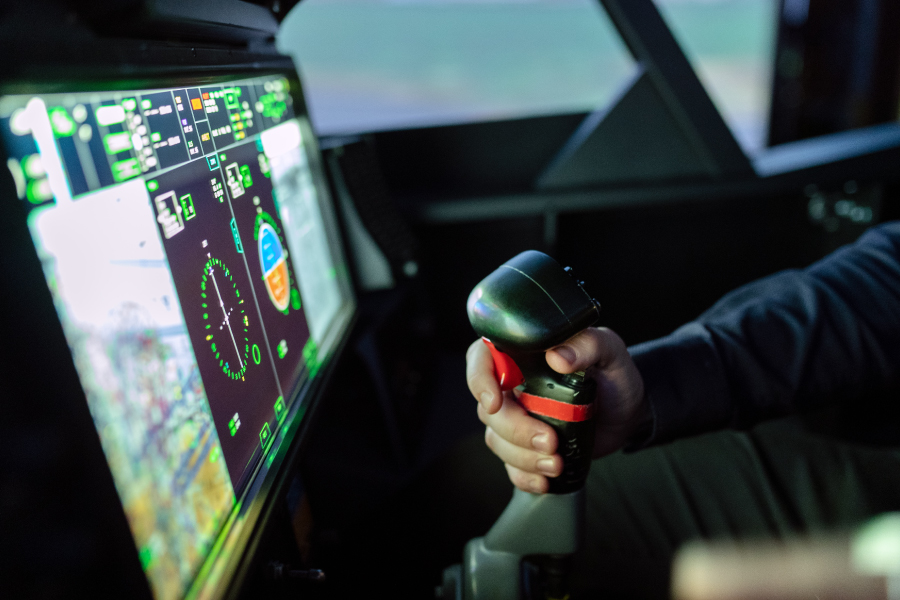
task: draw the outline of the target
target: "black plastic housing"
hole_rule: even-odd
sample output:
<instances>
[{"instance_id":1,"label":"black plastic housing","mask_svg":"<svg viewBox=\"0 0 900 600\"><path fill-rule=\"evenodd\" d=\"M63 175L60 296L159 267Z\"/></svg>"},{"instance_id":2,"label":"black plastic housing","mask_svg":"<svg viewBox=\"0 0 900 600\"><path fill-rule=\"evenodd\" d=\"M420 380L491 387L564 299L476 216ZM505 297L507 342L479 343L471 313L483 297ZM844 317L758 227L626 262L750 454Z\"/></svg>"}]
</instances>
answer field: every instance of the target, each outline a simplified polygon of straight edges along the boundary
<instances>
[{"instance_id":1,"label":"black plastic housing","mask_svg":"<svg viewBox=\"0 0 900 600\"><path fill-rule=\"evenodd\" d=\"M478 334L488 338L501 350L508 354L526 352L542 352L563 342L597 321L599 317L599 304L587 294L576 279L553 259L542 252L532 250L523 252L506 262L477 285L470 294L467 305L469 320Z\"/></svg>"}]
</instances>

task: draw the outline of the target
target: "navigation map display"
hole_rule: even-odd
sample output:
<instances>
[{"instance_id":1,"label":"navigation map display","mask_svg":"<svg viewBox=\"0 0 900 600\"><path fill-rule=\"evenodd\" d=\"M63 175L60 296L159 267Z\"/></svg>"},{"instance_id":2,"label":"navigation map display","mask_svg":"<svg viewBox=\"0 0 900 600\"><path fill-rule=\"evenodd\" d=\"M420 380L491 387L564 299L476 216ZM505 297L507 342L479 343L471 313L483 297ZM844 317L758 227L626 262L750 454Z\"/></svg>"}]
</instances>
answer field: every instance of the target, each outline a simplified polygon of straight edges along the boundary
<instances>
[{"instance_id":1,"label":"navigation map display","mask_svg":"<svg viewBox=\"0 0 900 600\"><path fill-rule=\"evenodd\" d=\"M314 168L315 146L306 116L295 112L290 79L275 75L209 85L106 92L0 96L0 130L19 197L29 207L28 224L107 459L151 587L158 598L180 598L186 592L259 463L294 404L305 401L300 391L334 348L334 332L352 299L320 175Z\"/></svg>"}]
</instances>

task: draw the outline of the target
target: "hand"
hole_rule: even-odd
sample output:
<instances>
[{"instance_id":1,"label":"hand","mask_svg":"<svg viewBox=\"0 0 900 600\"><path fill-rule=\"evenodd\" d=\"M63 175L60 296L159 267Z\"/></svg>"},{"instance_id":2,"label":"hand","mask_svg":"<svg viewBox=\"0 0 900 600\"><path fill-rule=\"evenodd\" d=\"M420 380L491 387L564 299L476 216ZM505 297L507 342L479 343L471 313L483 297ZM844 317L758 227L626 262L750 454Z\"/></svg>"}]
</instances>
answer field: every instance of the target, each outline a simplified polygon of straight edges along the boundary
<instances>
[{"instance_id":1,"label":"hand","mask_svg":"<svg viewBox=\"0 0 900 600\"><path fill-rule=\"evenodd\" d=\"M563 461L557 453L558 439L551 426L528 415L510 392L501 394L494 372L493 360L488 349L481 340L476 340L467 350L467 380L470 391L478 401L478 417L486 425L485 440L487 445L505 464L510 479L515 486L525 491L543 493L548 489L548 478L562 473ZM594 450L594 458L614 452L625 445L638 428L649 416L649 409L645 401L643 380L620 337L611 330L604 328L590 328L581 332L563 344L546 352L547 363L553 370L564 374L584 370L597 381L597 397L595 401L596 436Z\"/></svg>"}]
</instances>

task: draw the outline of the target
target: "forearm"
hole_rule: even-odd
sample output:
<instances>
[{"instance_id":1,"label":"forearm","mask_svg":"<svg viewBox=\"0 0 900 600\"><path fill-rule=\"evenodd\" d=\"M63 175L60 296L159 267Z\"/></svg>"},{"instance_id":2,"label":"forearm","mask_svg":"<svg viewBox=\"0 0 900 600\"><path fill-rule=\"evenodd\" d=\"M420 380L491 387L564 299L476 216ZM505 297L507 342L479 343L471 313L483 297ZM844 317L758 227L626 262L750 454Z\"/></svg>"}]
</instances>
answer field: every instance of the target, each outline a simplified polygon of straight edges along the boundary
<instances>
[{"instance_id":1,"label":"forearm","mask_svg":"<svg viewBox=\"0 0 900 600\"><path fill-rule=\"evenodd\" d=\"M664 442L679 437L727 427L746 428L761 420L838 401L851 402L873 389L896 385L900 363L900 225L893 224L872 230L857 243L834 254L803 271L783 272L733 291L695 321L668 336L630 349L644 379L646 395L654 416L651 434L634 440L637 446Z\"/></svg>"}]
</instances>

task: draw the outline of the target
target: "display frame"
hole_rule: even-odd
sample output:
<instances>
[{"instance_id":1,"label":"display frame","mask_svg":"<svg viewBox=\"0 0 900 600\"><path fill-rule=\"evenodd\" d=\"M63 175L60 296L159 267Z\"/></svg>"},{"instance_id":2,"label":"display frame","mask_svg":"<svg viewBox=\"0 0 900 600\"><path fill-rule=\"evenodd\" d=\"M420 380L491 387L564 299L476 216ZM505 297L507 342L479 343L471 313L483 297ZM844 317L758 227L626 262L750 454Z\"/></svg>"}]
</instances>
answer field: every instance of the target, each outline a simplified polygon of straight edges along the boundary
<instances>
[{"instance_id":1,"label":"display frame","mask_svg":"<svg viewBox=\"0 0 900 600\"><path fill-rule=\"evenodd\" d=\"M346 269L346 260L336 210L318 144L309 125L307 109L296 68L289 57L214 48L201 50L169 44L142 44L141 65L121 61L121 52L110 52L107 65L95 62L62 72L36 63L16 65L17 75L0 82L0 95L48 94L151 89L211 85L274 74L288 78L296 116L306 116L301 120L302 136L326 225L331 252L342 266L341 283L343 301L321 345L327 352L314 378L308 378L290 394L286 416L262 456L218 531L211 550L200 564L184 597L227 597L236 595L277 500L282 496L288 474L293 470L317 407L338 358L346 344L356 316L356 301ZM27 223L29 211L17 196L11 172L0 168L0 213L3 217L0 274L10 283L29 290L25 297L4 299L4 307L32 327L12 327L8 337L21 351L8 357L9 372L27 371L26 358L37 353L53 365L65 365L49 393L42 394L44 402L78 413L78 442L90 447L92 471L107 471L102 485L92 491L108 508L112 497L119 511L108 516L118 541L113 554L124 552L132 582L135 565L143 576L136 547L89 414L86 395L76 372ZM27 386L15 389L10 396L26 398ZM105 42L115 47L134 47L134 42ZM0 160L7 161L7 151L0 145ZM17 257L15 266L8 258Z\"/></svg>"}]
</instances>

